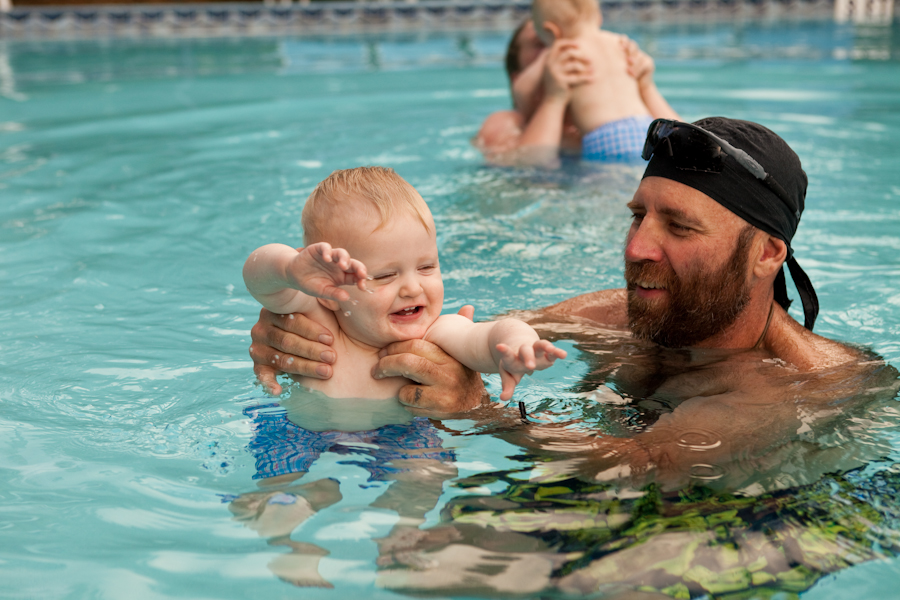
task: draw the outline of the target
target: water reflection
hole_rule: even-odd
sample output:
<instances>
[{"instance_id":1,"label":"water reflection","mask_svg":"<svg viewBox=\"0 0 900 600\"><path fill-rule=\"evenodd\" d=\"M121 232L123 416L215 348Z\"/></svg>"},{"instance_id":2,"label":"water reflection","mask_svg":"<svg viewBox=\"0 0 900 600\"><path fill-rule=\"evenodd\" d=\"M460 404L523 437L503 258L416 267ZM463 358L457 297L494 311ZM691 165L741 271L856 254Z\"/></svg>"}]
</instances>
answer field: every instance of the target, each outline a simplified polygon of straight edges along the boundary
<instances>
[{"instance_id":1,"label":"water reflection","mask_svg":"<svg viewBox=\"0 0 900 600\"><path fill-rule=\"evenodd\" d=\"M440 525L380 541L378 586L415 595L509 596L534 594L615 597L641 593L683 598L711 595L720 598L794 596L828 573L900 551L900 513L892 499L900 489L900 470L890 462L889 436L900 423L897 370L871 355L861 362L809 375L757 352L670 351L644 344L618 333L545 323L548 337L574 339L591 371L568 399L548 398L524 420L514 411L486 416L479 429L520 446L522 469L485 473L453 482L454 487L471 490L444 505Z\"/></svg>"},{"instance_id":2,"label":"water reflection","mask_svg":"<svg viewBox=\"0 0 900 600\"><path fill-rule=\"evenodd\" d=\"M369 471L368 484L387 484L385 491L371 504L372 508L388 510L399 517L390 535L401 537L425 521L425 514L435 507L442 491L443 483L457 476L454 451L444 448L437 430L429 420L412 416L395 401L336 399L295 387L278 405L273 403L249 407L244 412L251 420L252 438L249 447L255 458L259 490L230 497L229 509L237 520L266 540L269 545L287 547L290 552L278 556L268 564L270 571L284 581L299 587L335 587L319 574L319 563L329 550L311 542L293 539L292 532L318 512L343 500L338 479L330 478L300 482L324 453L334 453L345 457L338 464L355 465Z\"/></svg>"}]
</instances>

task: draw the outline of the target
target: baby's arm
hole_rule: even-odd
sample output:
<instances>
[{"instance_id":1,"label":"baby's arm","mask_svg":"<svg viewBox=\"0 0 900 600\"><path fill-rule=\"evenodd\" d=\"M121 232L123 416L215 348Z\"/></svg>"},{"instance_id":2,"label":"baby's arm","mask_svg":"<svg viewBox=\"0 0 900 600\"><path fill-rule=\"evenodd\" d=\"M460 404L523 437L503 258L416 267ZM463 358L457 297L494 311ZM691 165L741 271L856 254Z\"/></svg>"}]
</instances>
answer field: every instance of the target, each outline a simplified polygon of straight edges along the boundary
<instances>
[{"instance_id":1,"label":"baby's arm","mask_svg":"<svg viewBox=\"0 0 900 600\"><path fill-rule=\"evenodd\" d=\"M246 261L243 270L244 281L251 295L270 311L279 314L286 314L296 312L305 313L314 309L317 297L341 301L349 300L349 293L336 286L356 284L363 291L367 275L365 266L360 262L351 258L347 250L331 247L328 243L320 242L298 250L282 244L269 244L254 251Z\"/></svg>"},{"instance_id":2,"label":"baby's arm","mask_svg":"<svg viewBox=\"0 0 900 600\"><path fill-rule=\"evenodd\" d=\"M623 35L621 39L626 55L629 74L635 78L638 84L641 97L653 118L662 118L680 120L678 113L672 108L659 91L654 80L655 64L652 58L638 46L636 42Z\"/></svg>"},{"instance_id":3,"label":"baby's arm","mask_svg":"<svg viewBox=\"0 0 900 600\"><path fill-rule=\"evenodd\" d=\"M483 323L474 323L459 315L442 315L426 334L425 339L436 344L461 363L473 370L480 372L500 373L502 385L501 400L510 400L516 385L524 374L529 374L535 370L543 370L552 365L557 358L565 358L566 352L553 346L549 341L541 340L533 329L525 323L516 319L506 319Z\"/></svg>"}]
</instances>

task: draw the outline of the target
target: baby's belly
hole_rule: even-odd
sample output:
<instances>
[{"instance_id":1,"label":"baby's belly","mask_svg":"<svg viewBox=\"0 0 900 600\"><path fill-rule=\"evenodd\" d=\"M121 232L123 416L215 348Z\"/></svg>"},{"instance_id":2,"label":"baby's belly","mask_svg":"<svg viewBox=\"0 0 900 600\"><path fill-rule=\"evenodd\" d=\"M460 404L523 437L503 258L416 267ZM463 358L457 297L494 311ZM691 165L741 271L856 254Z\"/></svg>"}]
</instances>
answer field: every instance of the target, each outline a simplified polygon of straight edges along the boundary
<instances>
[{"instance_id":1,"label":"baby's belly","mask_svg":"<svg viewBox=\"0 0 900 600\"><path fill-rule=\"evenodd\" d=\"M360 376L359 374L347 375L337 372L329 379L323 380L299 376L292 376L294 380L304 387L318 391L332 398L350 398L385 399L398 397L401 388L413 382L405 377L390 377L377 380L368 375Z\"/></svg>"}]
</instances>

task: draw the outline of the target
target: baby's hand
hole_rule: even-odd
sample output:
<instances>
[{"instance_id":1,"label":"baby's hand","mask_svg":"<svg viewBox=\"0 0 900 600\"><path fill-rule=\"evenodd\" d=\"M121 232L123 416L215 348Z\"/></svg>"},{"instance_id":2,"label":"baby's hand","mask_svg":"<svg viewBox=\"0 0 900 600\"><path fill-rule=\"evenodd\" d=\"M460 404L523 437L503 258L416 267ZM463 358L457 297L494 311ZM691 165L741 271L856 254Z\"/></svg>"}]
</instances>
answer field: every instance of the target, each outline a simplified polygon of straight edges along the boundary
<instances>
[{"instance_id":1,"label":"baby's hand","mask_svg":"<svg viewBox=\"0 0 900 600\"><path fill-rule=\"evenodd\" d=\"M628 73L637 80L640 85L647 81L651 81L655 70L655 64L652 58L645 52L641 49L635 41L623 35L621 39L622 46L625 52L628 68Z\"/></svg>"},{"instance_id":2,"label":"baby's hand","mask_svg":"<svg viewBox=\"0 0 900 600\"><path fill-rule=\"evenodd\" d=\"M332 248L327 242L319 242L299 250L297 255L288 266L288 275L301 291L311 296L338 301L350 300L350 294L337 286L355 285L361 290L366 291L367 272L365 265L359 261L351 258L347 250L340 248Z\"/></svg>"},{"instance_id":3,"label":"baby's hand","mask_svg":"<svg viewBox=\"0 0 900 600\"><path fill-rule=\"evenodd\" d=\"M535 370L542 370L552 366L556 359L566 358L567 353L563 350L557 348L550 342L546 340L538 340L532 345L523 344L516 351L505 344L497 344L496 349L502 356L499 364L502 387L500 399L505 400L511 399L516 385L525 374L531 375Z\"/></svg>"}]
</instances>

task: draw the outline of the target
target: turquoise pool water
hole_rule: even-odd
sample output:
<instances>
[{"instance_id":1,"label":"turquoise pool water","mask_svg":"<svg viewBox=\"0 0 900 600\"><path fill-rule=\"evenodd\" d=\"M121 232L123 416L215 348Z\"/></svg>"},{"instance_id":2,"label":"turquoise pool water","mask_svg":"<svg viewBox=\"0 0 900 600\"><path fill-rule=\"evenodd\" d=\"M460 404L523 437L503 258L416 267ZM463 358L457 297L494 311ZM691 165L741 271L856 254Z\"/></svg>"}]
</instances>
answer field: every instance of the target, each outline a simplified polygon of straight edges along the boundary
<instances>
[{"instance_id":1,"label":"turquoise pool water","mask_svg":"<svg viewBox=\"0 0 900 600\"><path fill-rule=\"evenodd\" d=\"M702 595L703 581L720 594L754 588L758 595L803 592L806 598L892 597L900 570L897 554L899 437L896 426L896 374L885 368L864 385L877 400L841 398L847 417L803 446L866 447L850 462L784 461L773 468L771 494L761 496L701 471L682 494L546 479L554 462L517 442L514 410L494 424L460 420L421 424L430 453L396 451L416 460L391 486L372 472L386 469L382 439L344 437L340 452L324 451L300 480L258 491L255 452L270 422L275 439L290 428L283 418L305 414L302 403L287 399L279 410L255 386L246 349L258 309L241 284L240 268L249 251L267 241L300 242L300 206L313 185L334 169L366 164L391 165L420 190L436 214L449 311L471 302L481 318L513 309L537 308L583 292L622 285L621 247L629 216L623 207L640 176L640 167L570 168L558 173L487 167L469 142L484 116L509 104L500 64L506 33L399 37L129 42L0 42L0 540L0 596L17 598L329 598L358 597L534 595L557 568L547 595L579 591L566 576L581 571L599 579L597 559L651 542L624 526L682 534L683 549L728 529L721 547L748 548L759 541L752 532L794 541L799 548L770 582L758 566L733 575L731 588L702 570L719 561L722 571L759 559L720 552L691 571L688 590L650 583L672 595ZM760 121L780 133L797 150L811 181L806 210L793 247L817 288L822 308L816 332L868 348L894 367L900 365L900 50L897 28L804 23L778 26L717 25L627 30L658 58L658 83L671 102L688 119L717 114ZM640 404L603 369L605 354L625 361L646 351L606 333L593 345L559 334L573 359L526 382L516 396L535 414L582 429L641 430ZM440 580L439 574L472 573L468 581Z\"/></svg>"}]
</instances>

